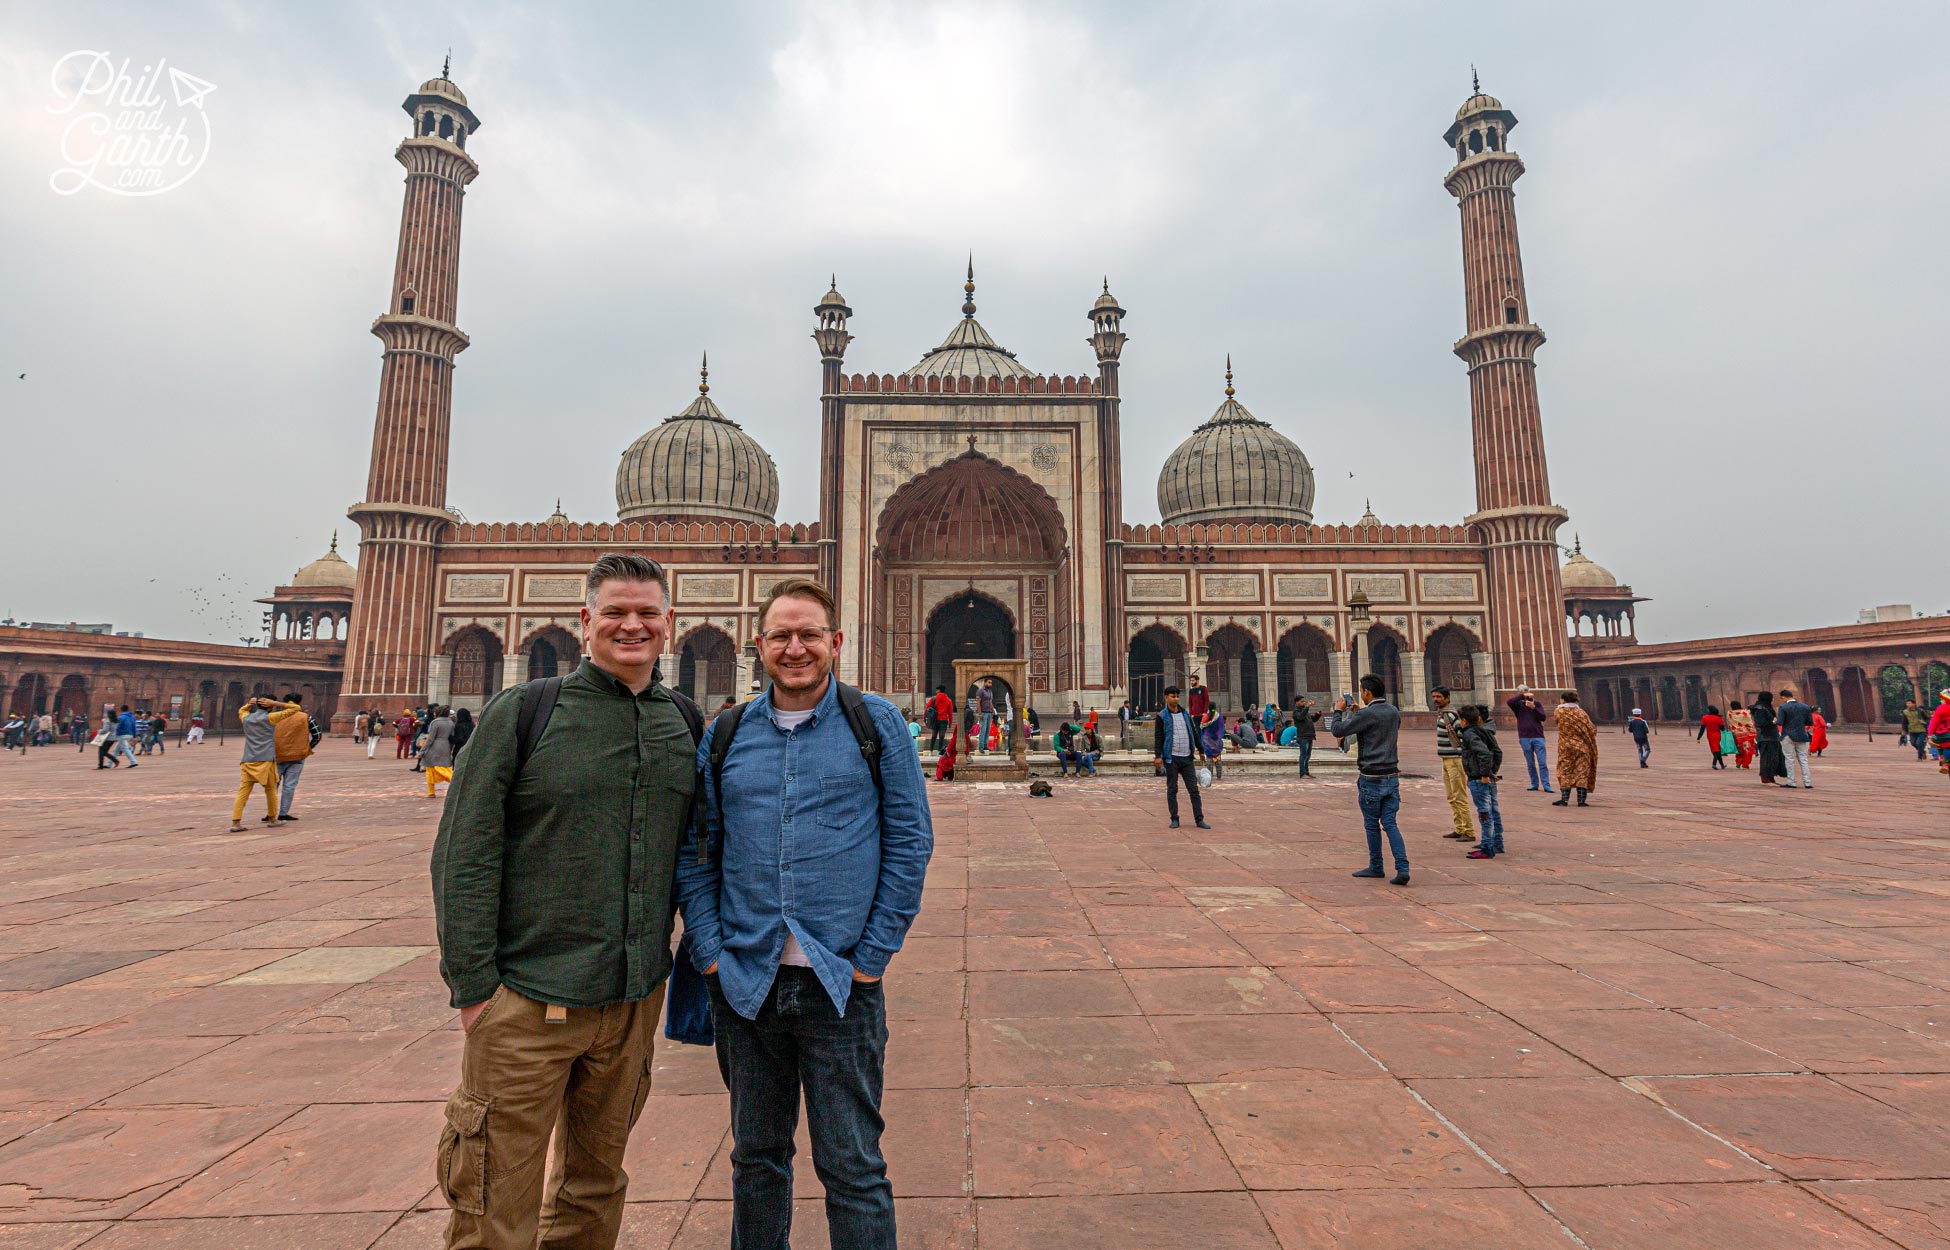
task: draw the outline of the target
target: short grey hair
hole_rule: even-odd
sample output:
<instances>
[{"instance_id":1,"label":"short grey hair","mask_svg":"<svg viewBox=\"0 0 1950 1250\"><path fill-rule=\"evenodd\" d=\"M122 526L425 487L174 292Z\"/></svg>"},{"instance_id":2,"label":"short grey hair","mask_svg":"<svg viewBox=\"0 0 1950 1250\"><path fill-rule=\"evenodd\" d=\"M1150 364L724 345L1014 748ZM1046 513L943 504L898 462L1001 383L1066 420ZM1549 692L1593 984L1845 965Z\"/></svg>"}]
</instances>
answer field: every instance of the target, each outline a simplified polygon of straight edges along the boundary
<instances>
[{"instance_id":1,"label":"short grey hair","mask_svg":"<svg viewBox=\"0 0 1950 1250\"><path fill-rule=\"evenodd\" d=\"M606 582L613 580L656 583L662 591L668 608L671 602L670 591L667 573L659 563L644 556L626 553L606 553L597 559L588 572L586 582L586 604L593 612L600 587Z\"/></svg>"}]
</instances>

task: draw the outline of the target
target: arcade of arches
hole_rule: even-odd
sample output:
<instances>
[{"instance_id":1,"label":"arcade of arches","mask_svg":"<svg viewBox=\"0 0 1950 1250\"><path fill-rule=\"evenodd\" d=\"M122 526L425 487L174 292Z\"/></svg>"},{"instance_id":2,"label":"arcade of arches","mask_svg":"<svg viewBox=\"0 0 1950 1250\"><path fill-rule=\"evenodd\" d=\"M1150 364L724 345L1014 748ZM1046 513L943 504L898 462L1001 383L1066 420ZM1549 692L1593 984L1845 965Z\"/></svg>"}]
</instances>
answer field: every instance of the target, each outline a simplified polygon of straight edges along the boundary
<instances>
[{"instance_id":1,"label":"arcade of arches","mask_svg":"<svg viewBox=\"0 0 1950 1250\"><path fill-rule=\"evenodd\" d=\"M1950 686L1950 646L1939 655L1897 656L1816 654L1766 656L1730 663L1715 657L1692 663L1629 664L1634 656L1604 657L1602 663L1580 668L1585 704L1600 723L1621 723L1638 707L1651 719L1669 722L1695 722L1710 706L1724 711L1732 700L1751 706L1758 692L1790 689L1821 712L1833 726L1884 726L1896 721L1907 700L1915 699L1927 710L1935 705L1938 691Z\"/></svg>"},{"instance_id":2,"label":"arcade of arches","mask_svg":"<svg viewBox=\"0 0 1950 1250\"><path fill-rule=\"evenodd\" d=\"M103 708L127 704L137 711L160 712L179 725L195 714L203 716L216 733L219 723L227 726L246 697L298 693L310 708L329 707L340 686L337 653L311 654L280 646L247 647L0 626L0 709L7 713L99 716Z\"/></svg>"}]
</instances>

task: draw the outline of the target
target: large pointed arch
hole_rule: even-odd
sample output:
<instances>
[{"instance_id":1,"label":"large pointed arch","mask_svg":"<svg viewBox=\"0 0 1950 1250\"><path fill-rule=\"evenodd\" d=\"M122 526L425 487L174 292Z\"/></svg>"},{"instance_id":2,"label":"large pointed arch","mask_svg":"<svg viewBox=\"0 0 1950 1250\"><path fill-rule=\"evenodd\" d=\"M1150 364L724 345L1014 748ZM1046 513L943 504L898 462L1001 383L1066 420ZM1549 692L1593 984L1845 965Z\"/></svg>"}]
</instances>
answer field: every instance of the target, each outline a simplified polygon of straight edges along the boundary
<instances>
[{"instance_id":1,"label":"large pointed arch","mask_svg":"<svg viewBox=\"0 0 1950 1250\"><path fill-rule=\"evenodd\" d=\"M885 503L876 530L876 543L881 559L889 564L990 563L1054 564L1068 547L1065 523L1055 500L1040 485L1002 463L971 449L907 482Z\"/></svg>"}]
</instances>

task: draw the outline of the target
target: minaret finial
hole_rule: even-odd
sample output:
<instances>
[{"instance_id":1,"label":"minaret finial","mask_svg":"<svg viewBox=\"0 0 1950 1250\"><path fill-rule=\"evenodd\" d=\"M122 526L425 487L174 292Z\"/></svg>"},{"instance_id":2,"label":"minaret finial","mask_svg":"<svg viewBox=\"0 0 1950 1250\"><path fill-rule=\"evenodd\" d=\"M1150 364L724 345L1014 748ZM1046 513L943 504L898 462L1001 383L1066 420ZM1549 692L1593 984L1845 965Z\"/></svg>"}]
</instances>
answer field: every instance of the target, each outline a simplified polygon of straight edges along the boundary
<instances>
[{"instance_id":1,"label":"minaret finial","mask_svg":"<svg viewBox=\"0 0 1950 1250\"><path fill-rule=\"evenodd\" d=\"M1103 279L1103 294L1109 294L1108 287L1108 280L1106 274Z\"/></svg>"},{"instance_id":2,"label":"minaret finial","mask_svg":"<svg viewBox=\"0 0 1950 1250\"><path fill-rule=\"evenodd\" d=\"M700 374L699 394L708 395L709 391L708 374L708 350L702 354Z\"/></svg>"},{"instance_id":3,"label":"minaret finial","mask_svg":"<svg viewBox=\"0 0 1950 1250\"><path fill-rule=\"evenodd\" d=\"M443 60L443 64L441 78L444 80L449 79L451 63L451 49L448 49L446 56Z\"/></svg>"},{"instance_id":4,"label":"minaret finial","mask_svg":"<svg viewBox=\"0 0 1950 1250\"><path fill-rule=\"evenodd\" d=\"M1232 399L1236 393L1233 384L1233 371L1229 351L1226 356L1225 380L1226 380L1225 394L1228 400Z\"/></svg>"},{"instance_id":5,"label":"minaret finial","mask_svg":"<svg viewBox=\"0 0 1950 1250\"><path fill-rule=\"evenodd\" d=\"M1471 63L1472 85L1472 95L1481 94L1480 87L1480 83L1476 67Z\"/></svg>"},{"instance_id":6,"label":"minaret finial","mask_svg":"<svg viewBox=\"0 0 1950 1250\"><path fill-rule=\"evenodd\" d=\"M1581 535L1574 532L1574 555L1581 555Z\"/></svg>"},{"instance_id":7,"label":"minaret finial","mask_svg":"<svg viewBox=\"0 0 1950 1250\"><path fill-rule=\"evenodd\" d=\"M964 287L965 298L961 310L966 318L972 318L977 310L973 300L975 285L973 280L972 261L972 250L968 257L967 275Z\"/></svg>"},{"instance_id":8,"label":"minaret finial","mask_svg":"<svg viewBox=\"0 0 1950 1250\"><path fill-rule=\"evenodd\" d=\"M337 550L337 532L335 528L332 533L330 548L330 552L335 554Z\"/></svg>"},{"instance_id":9,"label":"minaret finial","mask_svg":"<svg viewBox=\"0 0 1950 1250\"><path fill-rule=\"evenodd\" d=\"M556 501L554 510L556 514L562 514L562 502L559 496Z\"/></svg>"}]
</instances>

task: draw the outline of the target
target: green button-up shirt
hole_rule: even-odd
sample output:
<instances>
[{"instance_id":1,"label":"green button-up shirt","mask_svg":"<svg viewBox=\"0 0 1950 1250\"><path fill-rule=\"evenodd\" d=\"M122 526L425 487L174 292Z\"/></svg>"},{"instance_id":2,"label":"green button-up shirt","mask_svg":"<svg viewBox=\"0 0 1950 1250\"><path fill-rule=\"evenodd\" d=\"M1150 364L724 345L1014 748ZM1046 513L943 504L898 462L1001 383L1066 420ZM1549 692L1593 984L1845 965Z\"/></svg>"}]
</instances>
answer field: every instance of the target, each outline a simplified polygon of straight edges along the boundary
<instances>
[{"instance_id":1,"label":"green button-up shirt","mask_svg":"<svg viewBox=\"0 0 1950 1250\"><path fill-rule=\"evenodd\" d=\"M502 984L538 1001L579 1008L642 1000L669 974L674 866L687 826L695 780L693 742L683 714L659 680L638 695L587 660L563 682L548 724L517 776L517 727L524 688L509 689L489 702L455 769L432 857L432 881L443 975L456 1008L484 1001Z\"/></svg>"}]
</instances>

